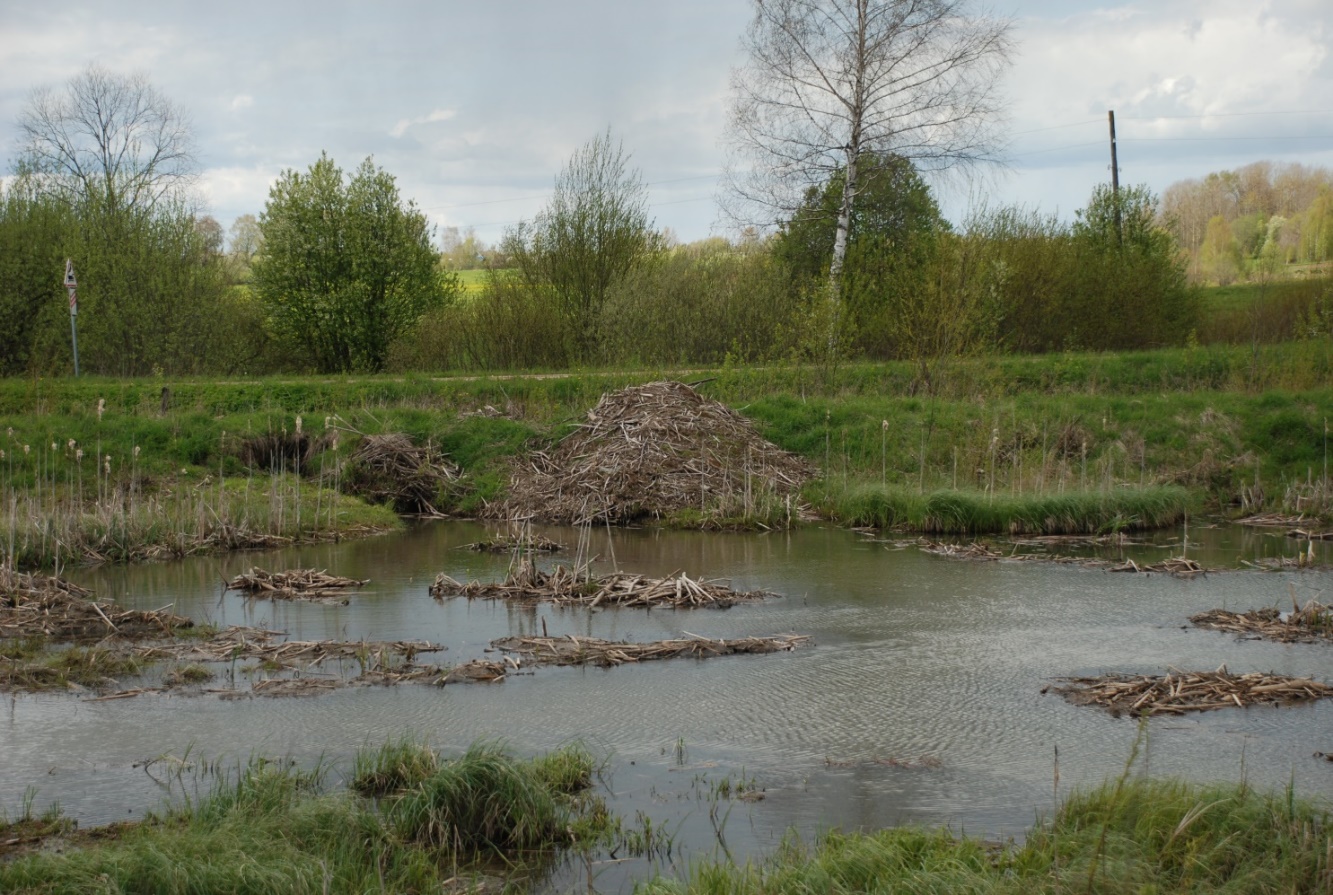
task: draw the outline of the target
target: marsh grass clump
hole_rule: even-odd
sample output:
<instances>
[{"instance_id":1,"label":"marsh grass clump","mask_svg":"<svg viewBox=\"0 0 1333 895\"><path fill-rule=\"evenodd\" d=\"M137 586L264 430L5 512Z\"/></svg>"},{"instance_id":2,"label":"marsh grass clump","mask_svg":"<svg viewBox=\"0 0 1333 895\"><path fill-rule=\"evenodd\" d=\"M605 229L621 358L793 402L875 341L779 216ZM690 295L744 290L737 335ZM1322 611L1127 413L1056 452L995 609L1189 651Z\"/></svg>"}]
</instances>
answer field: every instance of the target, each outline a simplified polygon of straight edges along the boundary
<instances>
[{"instance_id":1,"label":"marsh grass clump","mask_svg":"<svg viewBox=\"0 0 1333 895\"><path fill-rule=\"evenodd\" d=\"M471 747L463 756L442 766L436 773L407 793L389 810L393 825L402 838L425 845L464 851L549 848L567 840L574 804L550 785L551 778L566 782L572 777L567 767L558 772L548 763L540 772L534 763L517 760L499 746L482 742Z\"/></svg>"},{"instance_id":2,"label":"marsh grass clump","mask_svg":"<svg viewBox=\"0 0 1333 895\"><path fill-rule=\"evenodd\" d=\"M1000 848L949 832L903 827L866 834L829 833L810 846L789 837L771 858L739 866L729 862L702 861L692 866L684 879L656 878L637 890L646 895L792 895L816 892L843 895L867 892L940 893L992 893L996 895L1077 892L1104 893L1275 893L1328 891L1333 835L1328 810L1294 797L1291 791L1263 795L1243 785L1197 786L1176 781L1120 780L1068 798L1051 822L1037 824L1021 847Z\"/></svg>"},{"instance_id":3,"label":"marsh grass clump","mask_svg":"<svg viewBox=\"0 0 1333 895\"><path fill-rule=\"evenodd\" d=\"M191 663L172 670L165 675L163 682L167 687L177 687L204 684L216 677L214 672L200 663Z\"/></svg>"},{"instance_id":4,"label":"marsh grass clump","mask_svg":"<svg viewBox=\"0 0 1333 895\"><path fill-rule=\"evenodd\" d=\"M382 796L412 788L427 780L438 771L440 764L438 754L427 746L408 737L387 742L376 750L361 750L356 753L349 788L365 796Z\"/></svg>"}]
</instances>

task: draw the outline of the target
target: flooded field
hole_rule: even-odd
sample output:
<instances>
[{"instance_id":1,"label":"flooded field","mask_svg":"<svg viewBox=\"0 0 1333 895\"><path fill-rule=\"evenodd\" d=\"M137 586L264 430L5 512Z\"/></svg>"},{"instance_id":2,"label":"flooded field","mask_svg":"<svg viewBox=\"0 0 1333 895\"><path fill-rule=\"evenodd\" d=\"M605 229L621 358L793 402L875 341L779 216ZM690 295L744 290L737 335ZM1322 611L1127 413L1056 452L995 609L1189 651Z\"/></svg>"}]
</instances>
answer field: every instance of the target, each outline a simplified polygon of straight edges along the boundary
<instances>
[{"instance_id":1,"label":"flooded field","mask_svg":"<svg viewBox=\"0 0 1333 895\"><path fill-rule=\"evenodd\" d=\"M486 649L496 638L575 635L629 641L807 635L811 641L783 652L595 667L523 669L494 684L350 688L301 699L160 694L97 702L88 694L7 695L0 722L0 804L12 813L33 786L38 808L55 801L85 825L132 818L209 782L203 769L259 754L344 764L355 749L412 733L451 753L480 738L500 739L524 754L579 740L605 758L612 807L627 820L663 831L655 862L665 867L722 849L737 857L771 850L786 832L930 822L997 839L1017 835L1052 806L1057 747L1060 793L1121 773L1139 725L1089 706L1076 706L1043 689L1063 676L1227 669L1333 679L1333 644L1276 644L1193 628L1188 617L1215 608L1243 610L1331 598L1333 574L1322 571L1230 571L1183 579L1160 574L1121 574L1069 564L952 559L846 530L816 528L763 535L621 530L593 532L596 570L728 579L735 589L780 595L719 610L534 606L460 597L434 600L428 590L437 575L491 581L505 577L510 557L458 549L489 534L480 524L450 522L419 526L405 533L342 544L74 572L72 580L129 609L166 607L197 620L280 630L293 639L431 641L448 648L430 660L444 665L497 656ZM1309 705L1226 710L1152 719L1136 773L1252 783L1333 799L1333 765L1312 755L1333 750L1333 699ZM371 583L348 592L346 604L254 600L224 589L224 582L251 568L316 568ZM1297 543L1276 533L1230 526L1189 530L1188 556L1205 567L1233 567L1296 554ZM648 870L638 861L564 868L550 884L559 889L591 874L599 891L618 891ZM1082 554L1146 565L1183 552L1178 531L1125 547L1081 547ZM247 691L262 673L222 663L210 689ZM744 784L764 797L718 801L719 788ZM539 533L573 547L579 536L574 529L540 528ZM1317 564L1333 562L1333 544L1314 542ZM348 660L324 670L355 678L358 663ZM572 557L555 553L537 560L543 568Z\"/></svg>"}]
</instances>

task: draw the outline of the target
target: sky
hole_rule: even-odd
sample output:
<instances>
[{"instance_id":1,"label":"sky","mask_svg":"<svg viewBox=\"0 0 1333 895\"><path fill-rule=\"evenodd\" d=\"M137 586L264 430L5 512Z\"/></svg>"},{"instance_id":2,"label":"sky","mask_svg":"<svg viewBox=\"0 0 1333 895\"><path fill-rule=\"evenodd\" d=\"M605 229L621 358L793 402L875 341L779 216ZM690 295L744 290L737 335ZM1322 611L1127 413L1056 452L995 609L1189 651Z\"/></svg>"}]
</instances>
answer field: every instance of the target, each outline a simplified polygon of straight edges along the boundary
<instances>
[{"instance_id":1,"label":"sky","mask_svg":"<svg viewBox=\"0 0 1333 895\"><path fill-rule=\"evenodd\" d=\"M346 171L370 155L437 226L473 227L487 243L543 208L557 173L577 147L610 128L648 184L651 216L685 242L726 232L717 207L731 69L745 62L739 42L751 15L748 0L499 0L489 3L425 0L366 2L275 0L203 4L124 0L79 3L0 0L0 163L8 173L19 149L17 119L36 87L58 88L93 62L116 72L141 72L193 119L204 207L227 229L238 215L262 213L271 184L285 168L305 169L325 151ZM1068 219L1110 175L1107 110L1116 112L1121 183L1144 184L1159 194L1171 183L1263 159L1333 167L1333 3L1328 0L1011 0L988 9L1012 20L1015 55L1001 87L1007 97L1005 163L935 185L946 215L958 222L976 205L1018 204Z\"/></svg>"}]
</instances>

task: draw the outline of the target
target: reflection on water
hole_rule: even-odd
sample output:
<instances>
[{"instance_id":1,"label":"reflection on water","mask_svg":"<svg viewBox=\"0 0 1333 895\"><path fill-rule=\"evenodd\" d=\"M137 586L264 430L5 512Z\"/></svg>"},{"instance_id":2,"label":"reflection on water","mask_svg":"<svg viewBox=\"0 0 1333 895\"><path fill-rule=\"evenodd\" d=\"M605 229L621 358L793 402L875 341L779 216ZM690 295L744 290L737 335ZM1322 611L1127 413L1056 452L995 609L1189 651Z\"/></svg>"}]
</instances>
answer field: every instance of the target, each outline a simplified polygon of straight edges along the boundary
<instances>
[{"instance_id":1,"label":"reflection on water","mask_svg":"<svg viewBox=\"0 0 1333 895\"><path fill-rule=\"evenodd\" d=\"M993 837L1019 834L1052 800L1053 749L1059 746L1061 790L1119 774L1135 735L1135 724L1040 692L1054 677L1107 671L1158 672L1166 667L1276 671L1333 680L1333 646L1264 644L1189 628L1187 616L1216 606L1240 610L1328 596L1333 576L1325 572L1213 574L1193 581L1030 563L953 561L835 529L740 535L628 530L593 535L602 564L659 576L679 570L785 596L728 610L664 611L521 608L493 602L430 599L426 588L439 571L460 579L503 577L509 559L456 549L487 534L479 524L439 523L364 541L78 572L74 577L127 607L155 609L173 602L180 613L225 624L262 625L302 638L430 639L447 645L444 663L480 657L493 638L543 631L639 641L693 634L717 637L787 633L812 634L813 645L793 653L600 669L545 669L495 685L353 689L314 698L221 700L213 696L152 696L98 703L60 694L8 698L0 723L0 805L13 811L29 784L87 824L120 819L160 805L163 792L136 764L165 753L236 762L256 752L343 761L357 748L410 730L446 750L460 750L478 737L501 738L523 753L578 740L610 756L609 781L617 808L630 819L639 809L667 823L687 856L718 847L698 781L753 777L767 791L762 802L734 804L724 832L733 855L770 849L788 829L876 827L905 822L947 823ZM1333 767L1311 758L1314 751L1333 751L1333 703L1283 709L1259 708L1153 720L1142 766L1148 772L1200 780L1235 779L1333 797ZM372 581L345 606L253 601L222 591L222 581L250 567L313 567ZM1296 542L1260 530L1226 527L1189 530L1188 555L1210 567L1296 553ZM1149 562L1182 552L1180 530L1114 551ZM641 866L593 868L599 890L616 890ZM573 530L545 529L544 534L573 545ZM1316 556L1328 564L1330 544L1316 544Z\"/></svg>"}]
</instances>

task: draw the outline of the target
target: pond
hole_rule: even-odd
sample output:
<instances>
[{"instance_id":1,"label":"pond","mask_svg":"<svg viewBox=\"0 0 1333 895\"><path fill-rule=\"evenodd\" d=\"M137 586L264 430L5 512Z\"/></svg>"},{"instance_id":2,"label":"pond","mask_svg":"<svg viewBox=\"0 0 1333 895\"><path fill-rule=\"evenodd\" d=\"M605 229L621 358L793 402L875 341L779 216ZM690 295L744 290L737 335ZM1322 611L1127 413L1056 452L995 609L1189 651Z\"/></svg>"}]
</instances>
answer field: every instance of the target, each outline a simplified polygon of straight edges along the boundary
<instances>
[{"instance_id":1,"label":"pond","mask_svg":"<svg viewBox=\"0 0 1333 895\"><path fill-rule=\"evenodd\" d=\"M65 694L13 695L0 717L0 805L13 814L28 787L37 787L37 808L55 801L85 826L139 816L181 792L142 766L159 755L230 766L259 754L312 762L322 757L343 770L355 749L410 732L451 753L480 738L502 740L523 754L578 740L606 758L611 806L630 822L641 812L673 840L666 866L725 848L737 858L771 851L785 833L929 822L992 838L1017 837L1054 802L1057 747L1060 795L1122 773L1139 725L1041 691L1058 677L1109 672L1161 673L1165 668L1276 672L1333 680L1333 645L1249 642L1188 626L1189 615L1216 607L1238 610L1330 598L1333 576L1326 572L1226 572L1188 580L1040 563L959 561L834 527L750 535L625 529L592 532L597 568L730 579L736 588L771 590L781 597L724 610L567 609L429 597L427 588L439 571L460 579L503 579L510 558L458 549L489 534L478 523L441 522L361 541L191 559L169 564L77 570L70 577L130 609L174 608L198 620L273 628L299 639L429 639L449 649L426 660L452 664L483 656L489 641L508 635L571 634L630 640L800 633L812 642L794 652L601 668L544 668L494 684L352 688L305 699L159 695L100 702ZM1307 706L1259 707L1152 719L1135 773L1251 783L1333 799L1333 765L1311 756L1333 750L1333 700ZM221 584L254 564L272 570L307 566L372 581L345 605L249 601ZM1262 531L1228 526L1189 530L1188 555L1210 567L1296 553L1296 542ZM620 891L648 869L631 862L566 870L549 884L557 889L590 872L599 891ZM1114 551L1147 562L1181 554L1179 529ZM765 798L716 806L705 797L722 780L754 782ZM579 537L573 529L541 528L540 533L572 546ZM1330 545L1315 543L1316 558L1330 563ZM215 687L230 687L225 668Z\"/></svg>"}]
</instances>

